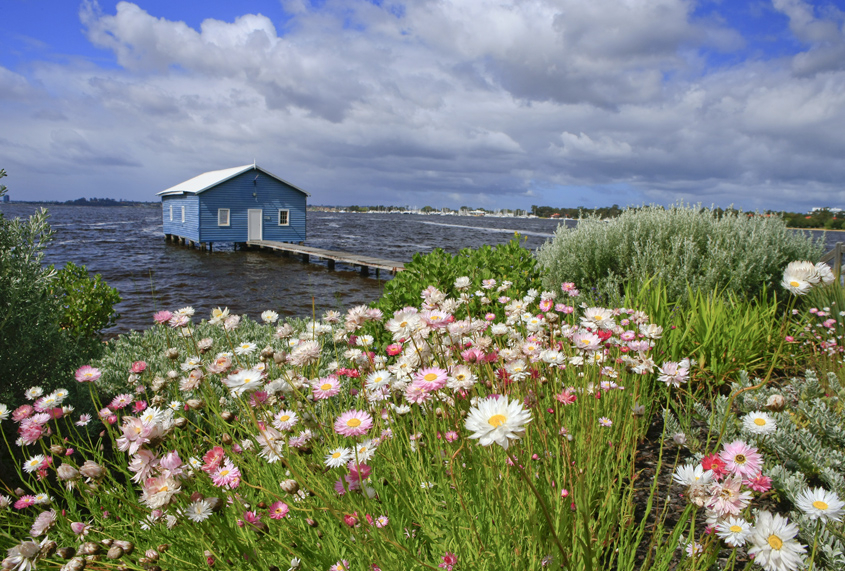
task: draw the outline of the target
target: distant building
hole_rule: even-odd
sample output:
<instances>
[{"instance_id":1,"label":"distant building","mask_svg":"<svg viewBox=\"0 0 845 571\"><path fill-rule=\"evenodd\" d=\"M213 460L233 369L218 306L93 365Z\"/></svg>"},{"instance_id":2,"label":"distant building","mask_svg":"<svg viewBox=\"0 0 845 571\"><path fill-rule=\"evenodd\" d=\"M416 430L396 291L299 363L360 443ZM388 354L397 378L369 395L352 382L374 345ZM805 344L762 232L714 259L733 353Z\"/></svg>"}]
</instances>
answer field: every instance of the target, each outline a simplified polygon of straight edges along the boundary
<instances>
[{"instance_id":1,"label":"distant building","mask_svg":"<svg viewBox=\"0 0 845 571\"><path fill-rule=\"evenodd\" d=\"M811 213L813 213L825 210L829 211L830 213L837 214L843 211L842 210L841 208L831 207L815 207L811 209Z\"/></svg>"},{"instance_id":2,"label":"distant building","mask_svg":"<svg viewBox=\"0 0 845 571\"><path fill-rule=\"evenodd\" d=\"M10 196L8 195L4 195L3 198L3 202L5 203L9 203L10 201Z\"/></svg>"},{"instance_id":3,"label":"distant building","mask_svg":"<svg viewBox=\"0 0 845 571\"><path fill-rule=\"evenodd\" d=\"M221 170L206 172L158 193L162 200L163 230L168 237L178 237L200 244L219 242L243 243L255 240L269 240L283 242L303 242L306 238L306 201L308 193L258 166L253 164Z\"/></svg>"}]
</instances>

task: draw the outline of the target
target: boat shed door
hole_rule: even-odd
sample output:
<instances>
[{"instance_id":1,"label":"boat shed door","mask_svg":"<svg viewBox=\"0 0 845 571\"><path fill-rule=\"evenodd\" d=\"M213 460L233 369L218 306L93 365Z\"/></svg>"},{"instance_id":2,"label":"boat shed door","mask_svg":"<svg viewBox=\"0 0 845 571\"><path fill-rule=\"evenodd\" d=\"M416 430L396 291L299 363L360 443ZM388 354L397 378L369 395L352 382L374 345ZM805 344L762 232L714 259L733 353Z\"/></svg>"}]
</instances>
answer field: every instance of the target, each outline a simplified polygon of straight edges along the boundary
<instances>
[{"instance_id":1,"label":"boat shed door","mask_svg":"<svg viewBox=\"0 0 845 571\"><path fill-rule=\"evenodd\" d=\"M254 241L263 239L262 223L263 213L262 209L248 209L248 241Z\"/></svg>"}]
</instances>

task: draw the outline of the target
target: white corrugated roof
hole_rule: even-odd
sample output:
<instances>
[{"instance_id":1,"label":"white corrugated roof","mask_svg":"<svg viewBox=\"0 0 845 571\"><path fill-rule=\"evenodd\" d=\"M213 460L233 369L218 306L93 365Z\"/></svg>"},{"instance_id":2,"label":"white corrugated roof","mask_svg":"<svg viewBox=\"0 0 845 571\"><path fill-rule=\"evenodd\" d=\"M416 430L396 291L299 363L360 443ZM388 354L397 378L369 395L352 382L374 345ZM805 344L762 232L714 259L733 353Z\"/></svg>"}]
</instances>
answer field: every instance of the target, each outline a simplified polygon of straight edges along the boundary
<instances>
[{"instance_id":1,"label":"white corrugated roof","mask_svg":"<svg viewBox=\"0 0 845 571\"><path fill-rule=\"evenodd\" d=\"M173 194L189 193L194 194L200 193L247 171L253 169L260 171L276 179L309 196L310 194L264 169L253 164L243 166L203 173L197 176L157 193L158 196Z\"/></svg>"}]
</instances>

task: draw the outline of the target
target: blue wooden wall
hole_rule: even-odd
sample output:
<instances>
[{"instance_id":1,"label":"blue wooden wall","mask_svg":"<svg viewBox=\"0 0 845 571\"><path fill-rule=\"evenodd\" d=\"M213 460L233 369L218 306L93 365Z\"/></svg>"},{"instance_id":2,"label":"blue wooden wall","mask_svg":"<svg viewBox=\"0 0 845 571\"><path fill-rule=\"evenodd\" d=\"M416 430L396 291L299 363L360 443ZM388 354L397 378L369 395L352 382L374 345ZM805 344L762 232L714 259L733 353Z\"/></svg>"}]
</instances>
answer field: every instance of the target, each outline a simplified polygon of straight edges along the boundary
<instances>
[{"instance_id":1,"label":"blue wooden wall","mask_svg":"<svg viewBox=\"0 0 845 571\"><path fill-rule=\"evenodd\" d=\"M306 240L306 194L258 170L249 170L237 176L199 194L200 200L200 242L247 242L248 209L263 209L263 239L284 242L300 242ZM220 208L230 208L230 227L218 226L218 212ZM278 226L278 209L289 209L289 226Z\"/></svg>"},{"instance_id":2,"label":"blue wooden wall","mask_svg":"<svg viewBox=\"0 0 845 571\"><path fill-rule=\"evenodd\" d=\"M164 234L173 234L196 242L200 242L199 223L199 196L195 195L186 194L184 195L162 196L162 208L163 230ZM185 209L185 223L182 222L181 210L183 206ZM170 220L170 207L173 206L173 221Z\"/></svg>"}]
</instances>

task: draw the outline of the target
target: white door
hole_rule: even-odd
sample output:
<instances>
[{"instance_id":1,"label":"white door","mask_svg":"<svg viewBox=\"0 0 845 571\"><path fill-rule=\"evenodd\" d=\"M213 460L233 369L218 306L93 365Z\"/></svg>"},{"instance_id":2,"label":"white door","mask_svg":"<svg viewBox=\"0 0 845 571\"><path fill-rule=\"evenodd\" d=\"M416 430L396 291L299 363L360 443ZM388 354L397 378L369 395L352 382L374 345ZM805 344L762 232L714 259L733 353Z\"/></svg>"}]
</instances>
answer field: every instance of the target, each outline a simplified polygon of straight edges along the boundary
<instances>
[{"instance_id":1,"label":"white door","mask_svg":"<svg viewBox=\"0 0 845 571\"><path fill-rule=\"evenodd\" d=\"M263 231L262 230L262 225L263 211L260 209L248 209L248 241L262 240Z\"/></svg>"}]
</instances>

